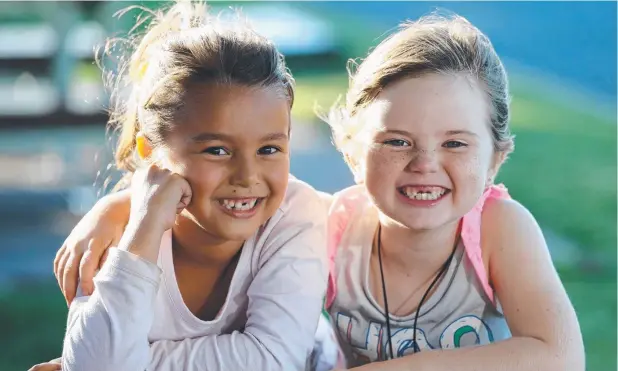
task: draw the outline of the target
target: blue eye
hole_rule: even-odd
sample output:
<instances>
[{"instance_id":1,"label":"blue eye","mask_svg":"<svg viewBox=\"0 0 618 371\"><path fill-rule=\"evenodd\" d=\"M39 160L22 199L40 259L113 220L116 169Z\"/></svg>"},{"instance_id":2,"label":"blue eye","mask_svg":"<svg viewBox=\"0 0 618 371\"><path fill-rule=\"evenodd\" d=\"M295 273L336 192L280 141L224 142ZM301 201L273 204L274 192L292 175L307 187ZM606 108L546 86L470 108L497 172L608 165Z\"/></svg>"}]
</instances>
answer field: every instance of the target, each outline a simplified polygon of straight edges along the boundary
<instances>
[{"instance_id":1,"label":"blue eye","mask_svg":"<svg viewBox=\"0 0 618 371\"><path fill-rule=\"evenodd\" d=\"M228 150L223 147L210 147L208 148L207 148L202 152L210 155L219 156L225 156L230 154Z\"/></svg>"},{"instance_id":2,"label":"blue eye","mask_svg":"<svg viewBox=\"0 0 618 371\"><path fill-rule=\"evenodd\" d=\"M403 147L410 146L410 143L407 141L400 139L392 139L382 142L386 145L392 146L395 147Z\"/></svg>"},{"instance_id":3,"label":"blue eye","mask_svg":"<svg viewBox=\"0 0 618 371\"><path fill-rule=\"evenodd\" d=\"M264 146L258 150L258 154L263 155L271 155L281 151L280 149L274 146Z\"/></svg>"},{"instance_id":4,"label":"blue eye","mask_svg":"<svg viewBox=\"0 0 618 371\"><path fill-rule=\"evenodd\" d=\"M449 148L455 148L466 147L467 145L468 144L458 141L448 141L442 145L444 146L442 147Z\"/></svg>"}]
</instances>

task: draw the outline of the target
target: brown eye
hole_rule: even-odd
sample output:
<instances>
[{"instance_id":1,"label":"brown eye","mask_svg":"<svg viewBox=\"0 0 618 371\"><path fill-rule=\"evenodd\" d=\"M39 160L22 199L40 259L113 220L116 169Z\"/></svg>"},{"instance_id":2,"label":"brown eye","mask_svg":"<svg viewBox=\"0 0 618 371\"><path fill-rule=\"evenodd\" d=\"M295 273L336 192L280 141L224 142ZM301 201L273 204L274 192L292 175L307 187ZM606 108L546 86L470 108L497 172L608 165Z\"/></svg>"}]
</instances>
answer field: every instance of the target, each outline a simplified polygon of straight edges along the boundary
<instances>
[{"instance_id":1,"label":"brown eye","mask_svg":"<svg viewBox=\"0 0 618 371\"><path fill-rule=\"evenodd\" d=\"M263 155L270 155L275 154L282 151L280 149L274 146L267 146L263 147L258 150L258 154Z\"/></svg>"},{"instance_id":2,"label":"brown eye","mask_svg":"<svg viewBox=\"0 0 618 371\"><path fill-rule=\"evenodd\" d=\"M230 154L228 150L223 147L210 147L201 152L204 153L215 156L225 156Z\"/></svg>"}]
</instances>

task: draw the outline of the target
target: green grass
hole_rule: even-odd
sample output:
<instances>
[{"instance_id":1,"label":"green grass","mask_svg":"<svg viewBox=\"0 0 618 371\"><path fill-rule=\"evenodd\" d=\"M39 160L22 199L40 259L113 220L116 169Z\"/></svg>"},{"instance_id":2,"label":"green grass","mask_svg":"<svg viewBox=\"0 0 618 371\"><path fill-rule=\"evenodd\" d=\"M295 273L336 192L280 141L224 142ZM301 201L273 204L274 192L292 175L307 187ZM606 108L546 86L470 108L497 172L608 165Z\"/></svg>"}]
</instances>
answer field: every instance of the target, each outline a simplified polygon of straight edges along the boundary
<instances>
[{"instance_id":1,"label":"green grass","mask_svg":"<svg viewBox=\"0 0 618 371\"><path fill-rule=\"evenodd\" d=\"M328 73L316 75L314 74L303 74L297 73L295 76L297 85L295 95L295 100L292 112L295 118L299 119L304 122L312 122L316 120L315 107L319 108L319 111L326 112L340 96L343 101L348 82L346 74L340 73Z\"/></svg>"},{"instance_id":2,"label":"green grass","mask_svg":"<svg viewBox=\"0 0 618 371\"><path fill-rule=\"evenodd\" d=\"M531 210L537 219L557 232L573 239L586 251L602 257L615 267L616 254L616 124L566 107L546 102L524 91L518 91L513 99L513 130L516 135L516 149L511 158L504 166L501 178L512 191L513 195Z\"/></svg>"},{"instance_id":3,"label":"green grass","mask_svg":"<svg viewBox=\"0 0 618 371\"><path fill-rule=\"evenodd\" d=\"M0 322L1 326L0 343L0 370L7 371L22 371L27 370L35 364L47 361L59 357L61 353L67 313L67 307L55 281L46 283L34 283L20 286L8 291L0 292Z\"/></svg>"}]
</instances>

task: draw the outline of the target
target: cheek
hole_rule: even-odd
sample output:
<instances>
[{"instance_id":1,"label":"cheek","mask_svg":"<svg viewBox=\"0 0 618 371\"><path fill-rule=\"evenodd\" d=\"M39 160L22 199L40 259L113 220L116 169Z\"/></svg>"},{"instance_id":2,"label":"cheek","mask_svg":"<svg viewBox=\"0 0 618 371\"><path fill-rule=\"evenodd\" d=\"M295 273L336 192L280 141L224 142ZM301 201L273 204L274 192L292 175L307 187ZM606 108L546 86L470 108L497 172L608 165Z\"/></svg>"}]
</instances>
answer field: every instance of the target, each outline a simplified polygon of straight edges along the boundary
<instances>
[{"instance_id":1,"label":"cheek","mask_svg":"<svg viewBox=\"0 0 618 371\"><path fill-rule=\"evenodd\" d=\"M371 181L371 179L380 180L397 177L400 172L410 161L408 152L395 153L382 149L376 149L374 150L370 150L365 157L364 161L365 165L365 181Z\"/></svg>"},{"instance_id":2,"label":"cheek","mask_svg":"<svg viewBox=\"0 0 618 371\"><path fill-rule=\"evenodd\" d=\"M195 197L206 196L206 197L210 196L226 177L226 172L225 167L217 164L204 161L190 161L178 167L177 173L187 180Z\"/></svg>"},{"instance_id":3,"label":"cheek","mask_svg":"<svg viewBox=\"0 0 618 371\"><path fill-rule=\"evenodd\" d=\"M457 174L457 178L459 178L460 186L465 186L476 192L484 190L488 174L489 162L488 157L481 153L474 153L466 156L457 156L455 160L451 162L451 166L450 170L451 174Z\"/></svg>"},{"instance_id":4,"label":"cheek","mask_svg":"<svg viewBox=\"0 0 618 371\"><path fill-rule=\"evenodd\" d=\"M266 180L269 184L272 193L277 193L283 195L287 188L290 166L289 156L285 158L275 162L264 164L262 171L262 175Z\"/></svg>"}]
</instances>

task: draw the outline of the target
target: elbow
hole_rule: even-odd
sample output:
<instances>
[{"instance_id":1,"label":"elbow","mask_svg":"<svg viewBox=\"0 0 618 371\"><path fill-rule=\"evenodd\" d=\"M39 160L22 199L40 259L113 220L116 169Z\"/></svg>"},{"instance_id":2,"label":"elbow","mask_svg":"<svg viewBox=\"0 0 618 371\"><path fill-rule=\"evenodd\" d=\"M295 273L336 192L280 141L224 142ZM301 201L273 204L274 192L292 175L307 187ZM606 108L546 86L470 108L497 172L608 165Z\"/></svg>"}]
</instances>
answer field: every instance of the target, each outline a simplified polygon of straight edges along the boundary
<instances>
[{"instance_id":1,"label":"elbow","mask_svg":"<svg viewBox=\"0 0 618 371\"><path fill-rule=\"evenodd\" d=\"M580 335L577 339L560 339L552 343L545 343L547 347L547 357L548 363L546 369L549 370L561 371L565 370L576 371L585 371L585 354L583 342Z\"/></svg>"},{"instance_id":2,"label":"elbow","mask_svg":"<svg viewBox=\"0 0 618 371\"><path fill-rule=\"evenodd\" d=\"M300 352L296 349L292 349L286 344L278 342L271 343L267 345L263 343L255 337L251 336L251 342L259 355L260 360L256 362L251 361L243 367L247 370L280 371L304 371L306 368L306 364L310 349Z\"/></svg>"},{"instance_id":3,"label":"elbow","mask_svg":"<svg viewBox=\"0 0 618 371\"><path fill-rule=\"evenodd\" d=\"M101 361L98 357L96 352L91 352L88 347L82 346L87 343L82 341L77 337L70 333L66 335L63 346L62 359L62 370L67 371L78 371L90 369L99 371L102 364Z\"/></svg>"},{"instance_id":4,"label":"elbow","mask_svg":"<svg viewBox=\"0 0 618 371\"><path fill-rule=\"evenodd\" d=\"M561 347L559 367L555 368L558 370L586 371L585 352L583 342L584 341L580 341L575 344L565 347Z\"/></svg>"},{"instance_id":5,"label":"elbow","mask_svg":"<svg viewBox=\"0 0 618 371\"><path fill-rule=\"evenodd\" d=\"M87 339L76 337L67 336L64 343L62 355L62 371L135 371L140 369L134 358L129 355L125 357L115 354L104 347L98 346L89 342Z\"/></svg>"},{"instance_id":6,"label":"elbow","mask_svg":"<svg viewBox=\"0 0 618 371\"><path fill-rule=\"evenodd\" d=\"M262 370L275 371L304 371L306 366L305 361L307 360L282 352L271 352L266 350L264 355L266 368L265 366Z\"/></svg>"}]
</instances>

